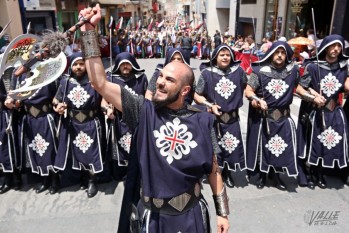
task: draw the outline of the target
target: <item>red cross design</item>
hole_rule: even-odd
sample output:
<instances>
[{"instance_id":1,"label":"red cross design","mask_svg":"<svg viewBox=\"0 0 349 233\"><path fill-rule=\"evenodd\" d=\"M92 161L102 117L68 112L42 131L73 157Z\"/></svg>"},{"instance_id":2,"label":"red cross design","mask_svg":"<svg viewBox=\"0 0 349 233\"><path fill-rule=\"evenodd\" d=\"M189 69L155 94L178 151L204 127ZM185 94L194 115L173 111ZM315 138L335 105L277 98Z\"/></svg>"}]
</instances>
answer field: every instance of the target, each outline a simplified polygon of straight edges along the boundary
<instances>
[{"instance_id":1,"label":"red cross design","mask_svg":"<svg viewBox=\"0 0 349 233\"><path fill-rule=\"evenodd\" d=\"M328 134L327 137L327 141L330 143L336 140L335 139L335 138L333 134Z\"/></svg>"},{"instance_id":2,"label":"red cross design","mask_svg":"<svg viewBox=\"0 0 349 233\"><path fill-rule=\"evenodd\" d=\"M75 95L76 100L80 100L81 98L81 94L78 90Z\"/></svg>"},{"instance_id":3,"label":"red cross design","mask_svg":"<svg viewBox=\"0 0 349 233\"><path fill-rule=\"evenodd\" d=\"M178 139L177 137L178 131L176 130L175 129L173 137L165 136L165 140L171 141L171 145L170 149L173 151L177 143L181 144L185 144L183 143L186 141Z\"/></svg>"},{"instance_id":4,"label":"red cross design","mask_svg":"<svg viewBox=\"0 0 349 233\"><path fill-rule=\"evenodd\" d=\"M278 93L282 90L282 84L281 86L278 82L277 85L276 83L274 87L277 94Z\"/></svg>"},{"instance_id":5,"label":"red cross design","mask_svg":"<svg viewBox=\"0 0 349 233\"><path fill-rule=\"evenodd\" d=\"M335 85L333 82L327 82L329 83L325 83L325 85L328 89L332 90Z\"/></svg>"}]
</instances>

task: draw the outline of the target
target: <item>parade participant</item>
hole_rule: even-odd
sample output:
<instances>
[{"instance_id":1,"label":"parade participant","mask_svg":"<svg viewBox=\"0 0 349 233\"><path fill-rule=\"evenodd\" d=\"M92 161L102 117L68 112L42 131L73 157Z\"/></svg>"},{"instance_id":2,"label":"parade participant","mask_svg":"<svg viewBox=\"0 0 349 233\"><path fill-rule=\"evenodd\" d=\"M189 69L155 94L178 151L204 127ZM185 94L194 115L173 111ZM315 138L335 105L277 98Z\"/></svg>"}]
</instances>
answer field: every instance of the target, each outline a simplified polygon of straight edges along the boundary
<instances>
[{"instance_id":1,"label":"parade participant","mask_svg":"<svg viewBox=\"0 0 349 233\"><path fill-rule=\"evenodd\" d=\"M191 56L191 52L193 47L193 42L191 38L190 36L189 38L188 32L185 32L182 38L181 39L180 44L180 48L186 52L186 56Z\"/></svg>"},{"instance_id":2,"label":"parade participant","mask_svg":"<svg viewBox=\"0 0 349 233\"><path fill-rule=\"evenodd\" d=\"M245 169L245 155L243 141L239 119L239 109L243 103L243 93L247 82L247 78L245 73L240 66L240 62L234 60L234 56L233 52L229 46L221 44L213 51L211 62L203 63L200 67L202 71L196 87L196 93L194 97L196 103L207 106L217 117L217 123L215 129L218 136L218 143L222 151L217 156L219 166L223 169L222 173L224 182L230 187L234 187L234 182L230 171L236 171L238 166L241 170Z\"/></svg>"},{"instance_id":3,"label":"parade participant","mask_svg":"<svg viewBox=\"0 0 349 233\"><path fill-rule=\"evenodd\" d=\"M107 120L108 126L108 154L112 154L112 158L118 163L112 167L114 177L119 180L125 175L126 170L121 168L127 166L128 162L132 136L133 132L126 125L122 118L122 112L118 111L108 102L103 97L101 105L104 113L109 119ZM119 54L115 59L115 63L112 72L108 78L110 82L119 84L136 96L144 96L148 83L147 77L144 72L144 70L140 68L135 58L130 54L126 52Z\"/></svg>"},{"instance_id":4,"label":"parade participant","mask_svg":"<svg viewBox=\"0 0 349 233\"><path fill-rule=\"evenodd\" d=\"M165 61L164 64L158 64L149 82L149 83L145 96L147 99L151 100L156 90L156 83L159 76L164 66L173 61L178 61L184 63L190 67L190 58L182 49L178 48L172 48L174 49L170 49L166 55Z\"/></svg>"},{"instance_id":5,"label":"parade participant","mask_svg":"<svg viewBox=\"0 0 349 233\"><path fill-rule=\"evenodd\" d=\"M285 171L288 176L297 176L298 172L296 164L296 150L295 125L290 115L290 108L293 98L293 91L299 80L298 66L292 62L292 58L293 52L290 46L285 42L278 41L273 43L261 61L252 63L252 67L253 71L246 87L245 94L250 101L247 135L246 144L248 147L246 149L246 162L248 170L260 173L257 183L257 188L261 189L265 186L266 178L266 174L270 172L276 183L276 187L281 190L286 190L286 186L279 177L279 173Z\"/></svg>"},{"instance_id":6,"label":"parade participant","mask_svg":"<svg viewBox=\"0 0 349 233\"><path fill-rule=\"evenodd\" d=\"M25 164L30 165L32 173L39 174L42 178L42 182L36 189L36 193L40 193L48 189L49 189L50 194L55 194L59 188L59 178L58 174L54 168L54 162L57 151L56 123L57 116L53 110L52 101L57 90L57 82L53 82L35 91L35 93L29 98L21 101L25 114L20 124L24 127L20 130L23 135L21 145L21 151L26 154L21 157L29 159ZM12 109L19 107L19 104L14 104L15 102L12 98L8 97L4 104L9 108ZM24 74L18 77L13 77L17 82L21 82L26 78L26 74Z\"/></svg>"},{"instance_id":7,"label":"parade participant","mask_svg":"<svg viewBox=\"0 0 349 233\"><path fill-rule=\"evenodd\" d=\"M10 84L11 81L5 77L5 73L0 80L0 137L1 141L0 146L0 166L4 175L4 180L0 187L0 194L6 193L8 191L12 188L16 190L20 188L22 183L21 176L22 158L21 160L18 141L18 133L16 129L16 125L18 125L17 116L17 112L9 109L5 105L5 103L8 91L11 89Z\"/></svg>"},{"instance_id":8,"label":"parade participant","mask_svg":"<svg viewBox=\"0 0 349 233\"><path fill-rule=\"evenodd\" d=\"M62 114L67 110L67 117L62 120L61 128L59 130L59 145L57 155L55 162L55 168L63 171L66 167L67 161L71 155L73 169L82 171L82 176L81 190L87 188L87 196L90 198L95 196L98 191L96 174L103 171L102 150L102 133L100 119L99 119L102 114L100 110L101 97L92 87L87 76L85 62L80 51L73 54L70 69L70 76L61 80L59 87L54 100L55 105L54 109L57 113Z\"/></svg>"},{"instance_id":9,"label":"parade participant","mask_svg":"<svg viewBox=\"0 0 349 233\"><path fill-rule=\"evenodd\" d=\"M214 137L213 128L214 118L208 113L189 110L185 104L185 96L190 93L194 80L193 72L187 65L177 62L172 62L164 68L157 82L157 89L152 102L141 97L135 97L128 91L119 85L107 81L95 39L96 35L92 25L96 25L101 18L99 4L94 9L97 13L90 21L91 25L86 23L82 28L82 44L85 55L87 71L92 85L107 100L115 106L118 110L123 112L123 118L131 129L136 129L137 155L139 162L141 178L141 198L138 209L141 222L140 226L143 232L210 232L209 222L207 218L208 211L201 195L199 182L203 175L208 174L208 180L210 184L217 209L217 231L227 233L229 225L227 216L229 212L228 200L219 170L214 152L217 145L213 146ZM88 8L79 12L83 16L89 13L92 9Z\"/></svg>"},{"instance_id":10,"label":"parade participant","mask_svg":"<svg viewBox=\"0 0 349 233\"><path fill-rule=\"evenodd\" d=\"M343 53L344 37L334 34L324 38L318 50L318 60L314 57L310 59L305 67L304 73L297 88L297 93L306 101L311 103L307 107L308 111L304 111L300 110L300 112L308 112L307 119L299 128L304 133L298 132L299 135L307 135L304 141L299 141L300 149L299 156L307 161L311 166L311 171L316 177L316 184L321 188L326 188L327 184L323 176L323 168L334 168L337 166L342 169L347 167L348 159L347 122L344 112L339 102L339 93L349 90L348 67L348 57ZM301 115L300 120L305 119ZM307 130L310 134L305 134ZM347 176L343 179L347 181Z\"/></svg>"}]
</instances>

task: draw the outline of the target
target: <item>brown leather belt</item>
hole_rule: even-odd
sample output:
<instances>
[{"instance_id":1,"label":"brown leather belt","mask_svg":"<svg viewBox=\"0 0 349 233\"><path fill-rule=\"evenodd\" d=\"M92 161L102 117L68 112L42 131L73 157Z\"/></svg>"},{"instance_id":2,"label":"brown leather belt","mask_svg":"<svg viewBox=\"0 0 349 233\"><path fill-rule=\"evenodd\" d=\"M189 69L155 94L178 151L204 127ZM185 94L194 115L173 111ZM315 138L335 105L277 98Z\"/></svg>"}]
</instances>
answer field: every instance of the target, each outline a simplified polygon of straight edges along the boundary
<instances>
[{"instance_id":1,"label":"brown leather belt","mask_svg":"<svg viewBox=\"0 0 349 233\"><path fill-rule=\"evenodd\" d=\"M169 215L178 215L182 214L186 212L192 208L197 205L201 197L201 188L199 183L196 183L194 187L186 192L174 197L170 198L154 198L148 197L143 195L142 188L140 193L142 202L145 208L158 213Z\"/></svg>"},{"instance_id":2,"label":"brown leather belt","mask_svg":"<svg viewBox=\"0 0 349 233\"><path fill-rule=\"evenodd\" d=\"M43 116L54 111L52 109L52 104L44 104L42 105L25 105L24 108L26 112L27 113L33 117L35 118Z\"/></svg>"},{"instance_id":3,"label":"brown leather belt","mask_svg":"<svg viewBox=\"0 0 349 233\"><path fill-rule=\"evenodd\" d=\"M68 114L72 119L76 120L81 123L85 122L85 121L93 119L96 115L96 110L78 110L70 109L68 110Z\"/></svg>"},{"instance_id":4,"label":"brown leather belt","mask_svg":"<svg viewBox=\"0 0 349 233\"><path fill-rule=\"evenodd\" d=\"M239 118L239 114L238 110L233 110L235 111L227 112L221 112L223 113L219 116L217 116L217 119L221 122L226 124L234 122L238 120Z\"/></svg>"}]
</instances>

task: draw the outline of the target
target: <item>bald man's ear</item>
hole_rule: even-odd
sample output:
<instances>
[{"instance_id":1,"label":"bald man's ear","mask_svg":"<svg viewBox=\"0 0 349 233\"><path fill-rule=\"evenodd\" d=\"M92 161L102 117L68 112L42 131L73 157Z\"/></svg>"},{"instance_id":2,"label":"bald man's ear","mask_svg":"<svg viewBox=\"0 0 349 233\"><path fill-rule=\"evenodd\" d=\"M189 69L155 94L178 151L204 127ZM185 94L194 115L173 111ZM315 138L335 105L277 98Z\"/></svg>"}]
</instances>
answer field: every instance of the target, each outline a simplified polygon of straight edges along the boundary
<instances>
[{"instance_id":1,"label":"bald man's ear","mask_svg":"<svg viewBox=\"0 0 349 233\"><path fill-rule=\"evenodd\" d=\"M184 96L188 95L190 93L191 89L191 87L189 86L184 86L182 89L181 95Z\"/></svg>"}]
</instances>

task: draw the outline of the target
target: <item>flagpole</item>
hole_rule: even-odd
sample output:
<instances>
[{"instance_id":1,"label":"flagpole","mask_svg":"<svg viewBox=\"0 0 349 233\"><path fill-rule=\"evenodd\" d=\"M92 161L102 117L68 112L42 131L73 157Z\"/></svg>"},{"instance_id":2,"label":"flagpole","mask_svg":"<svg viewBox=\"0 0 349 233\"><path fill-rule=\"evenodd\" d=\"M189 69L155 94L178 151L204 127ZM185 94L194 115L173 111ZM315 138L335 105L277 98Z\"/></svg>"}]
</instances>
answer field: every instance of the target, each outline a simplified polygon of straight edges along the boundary
<instances>
[{"instance_id":1,"label":"flagpole","mask_svg":"<svg viewBox=\"0 0 349 233\"><path fill-rule=\"evenodd\" d=\"M109 41L109 45L110 49L109 47L110 51L110 70L112 70L112 27L110 27L109 30L109 34L110 36Z\"/></svg>"}]
</instances>

